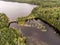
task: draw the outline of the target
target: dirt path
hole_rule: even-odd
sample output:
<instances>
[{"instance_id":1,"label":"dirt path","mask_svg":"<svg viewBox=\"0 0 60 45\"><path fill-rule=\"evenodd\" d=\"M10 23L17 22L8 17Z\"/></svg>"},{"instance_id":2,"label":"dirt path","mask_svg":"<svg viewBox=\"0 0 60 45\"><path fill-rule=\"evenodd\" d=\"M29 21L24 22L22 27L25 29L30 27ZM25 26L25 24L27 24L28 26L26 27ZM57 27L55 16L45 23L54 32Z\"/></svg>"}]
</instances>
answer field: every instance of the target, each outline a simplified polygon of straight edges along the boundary
<instances>
[{"instance_id":1,"label":"dirt path","mask_svg":"<svg viewBox=\"0 0 60 45\"><path fill-rule=\"evenodd\" d=\"M48 25L42 22L45 26L46 26L47 30L46 32L42 32L42 31L36 28L30 27L21 27L16 24L11 24L10 27L16 27L20 30L21 28L23 35L27 37L27 41L26 45L60 45L60 36L59 35L54 32L56 31L53 31L54 29Z\"/></svg>"}]
</instances>

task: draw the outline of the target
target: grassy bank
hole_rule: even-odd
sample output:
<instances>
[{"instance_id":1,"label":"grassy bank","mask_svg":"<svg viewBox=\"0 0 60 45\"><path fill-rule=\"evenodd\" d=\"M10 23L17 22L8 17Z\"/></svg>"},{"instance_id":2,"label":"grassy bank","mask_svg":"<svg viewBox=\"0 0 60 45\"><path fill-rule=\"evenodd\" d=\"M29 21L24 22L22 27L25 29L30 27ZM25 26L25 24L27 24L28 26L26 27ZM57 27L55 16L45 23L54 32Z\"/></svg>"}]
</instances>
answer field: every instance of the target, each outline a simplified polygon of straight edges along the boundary
<instances>
[{"instance_id":1,"label":"grassy bank","mask_svg":"<svg viewBox=\"0 0 60 45\"><path fill-rule=\"evenodd\" d=\"M22 3L27 3L31 4L38 5L42 7L51 7L60 6L60 1L58 0L12 0L14 1Z\"/></svg>"},{"instance_id":2,"label":"grassy bank","mask_svg":"<svg viewBox=\"0 0 60 45\"><path fill-rule=\"evenodd\" d=\"M47 7L43 8L39 6L35 8L30 15L24 18L21 18L21 20L23 21L26 21L27 19L39 18L45 21L50 24L56 28L60 31L60 7L53 7L51 8ZM25 19L26 20L22 20L22 19ZM30 18L30 17L31 17L32 18ZM20 21L20 22L21 22L22 21Z\"/></svg>"},{"instance_id":3,"label":"grassy bank","mask_svg":"<svg viewBox=\"0 0 60 45\"><path fill-rule=\"evenodd\" d=\"M39 0L37 1L37 0L34 0L34 1L33 0L31 4L37 4L37 5L40 5L33 10L32 13L29 16L20 19L24 19L25 18L25 20L23 20L25 22L27 19L32 19L34 17L34 18L39 18L50 24L51 25L56 28L60 31L60 1L58 0L58 1L55 0L55 1L51 1L50 0L48 1L48 0L45 1ZM29 1L29 2L26 0L26 3L30 3L31 1ZM23 0L22 2L24 2ZM31 18L28 18L31 17ZM38 3L38 2L40 2ZM34 16L32 17L32 16ZM21 2L21 1L20 1ZM35 2L34 1L35 1ZM34 2L34 3L33 2Z\"/></svg>"},{"instance_id":4,"label":"grassy bank","mask_svg":"<svg viewBox=\"0 0 60 45\"><path fill-rule=\"evenodd\" d=\"M60 7L56 7L48 8L41 8L40 6L36 8L31 12L34 13L35 17L37 14L38 17L36 18L39 18L47 22L56 28L60 31Z\"/></svg>"},{"instance_id":5,"label":"grassy bank","mask_svg":"<svg viewBox=\"0 0 60 45\"><path fill-rule=\"evenodd\" d=\"M25 45L25 37L22 36L20 31L19 31L15 28L11 28L7 27L9 26L9 19L4 13L0 13L0 45Z\"/></svg>"}]
</instances>

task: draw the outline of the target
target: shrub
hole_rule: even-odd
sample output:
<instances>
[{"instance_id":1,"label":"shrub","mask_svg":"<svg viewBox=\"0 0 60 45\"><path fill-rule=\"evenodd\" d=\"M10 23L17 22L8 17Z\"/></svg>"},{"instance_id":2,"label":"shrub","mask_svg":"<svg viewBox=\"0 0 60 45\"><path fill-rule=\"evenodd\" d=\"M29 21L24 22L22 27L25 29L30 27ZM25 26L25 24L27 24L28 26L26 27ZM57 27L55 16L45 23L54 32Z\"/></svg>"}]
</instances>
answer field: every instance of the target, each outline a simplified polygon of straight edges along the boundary
<instances>
[{"instance_id":1,"label":"shrub","mask_svg":"<svg viewBox=\"0 0 60 45\"><path fill-rule=\"evenodd\" d=\"M0 28L7 27L8 27L9 21L8 17L3 13L0 13Z\"/></svg>"},{"instance_id":2,"label":"shrub","mask_svg":"<svg viewBox=\"0 0 60 45\"><path fill-rule=\"evenodd\" d=\"M25 39L21 36L20 32L16 29L4 27L3 29L0 29L0 45L25 45Z\"/></svg>"}]
</instances>

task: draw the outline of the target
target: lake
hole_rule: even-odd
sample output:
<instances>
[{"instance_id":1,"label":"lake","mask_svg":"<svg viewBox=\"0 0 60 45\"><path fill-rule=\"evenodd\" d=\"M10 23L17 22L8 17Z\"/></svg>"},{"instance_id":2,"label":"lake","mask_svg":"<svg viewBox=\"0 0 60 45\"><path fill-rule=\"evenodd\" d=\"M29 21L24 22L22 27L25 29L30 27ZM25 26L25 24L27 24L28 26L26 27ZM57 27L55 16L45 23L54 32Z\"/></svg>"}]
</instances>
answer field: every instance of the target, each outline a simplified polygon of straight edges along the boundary
<instances>
[{"instance_id":1,"label":"lake","mask_svg":"<svg viewBox=\"0 0 60 45\"><path fill-rule=\"evenodd\" d=\"M14 27L18 29L19 30L21 30L23 35L27 37L27 43L25 44L30 45L60 45L60 36L56 34L56 33L53 28L48 25L45 23L41 21L42 23L42 25L43 23L47 30L46 32L43 32L35 27L23 27L25 26L22 27L15 23L11 23L9 27L11 28ZM21 17L28 16L31 12L33 9L34 7L35 9L36 5L33 5L25 3L11 2L2 1L0 0L0 12L4 13L9 17L10 21L15 21L17 17ZM9 0L7 0L7 1L8 1Z\"/></svg>"},{"instance_id":2,"label":"lake","mask_svg":"<svg viewBox=\"0 0 60 45\"><path fill-rule=\"evenodd\" d=\"M0 1L0 13L5 13L8 17L10 21L15 21L17 17L21 17L28 16L31 12L33 9L34 7L35 9L36 5L32 5L30 4L24 3L12 2Z\"/></svg>"}]
</instances>

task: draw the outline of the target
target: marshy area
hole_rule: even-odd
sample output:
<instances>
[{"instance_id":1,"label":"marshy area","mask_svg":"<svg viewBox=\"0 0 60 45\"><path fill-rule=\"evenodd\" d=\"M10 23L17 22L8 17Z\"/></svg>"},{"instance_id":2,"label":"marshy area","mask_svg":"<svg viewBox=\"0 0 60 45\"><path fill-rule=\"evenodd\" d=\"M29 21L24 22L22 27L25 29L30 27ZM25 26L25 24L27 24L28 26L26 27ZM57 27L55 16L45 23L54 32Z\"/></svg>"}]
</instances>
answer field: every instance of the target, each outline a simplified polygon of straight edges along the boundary
<instances>
[{"instance_id":1,"label":"marshy area","mask_svg":"<svg viewBox=\"0 0 60 45\"><path fill-rule=\"evenodd\" d=\"M33 1L32 0L28 1L28 0L25 1L21 0L23 1L17 0L0 0L0 30L1 28L0 33L0 41L1 39L0 44L3 45L60 45L60 35L57 33L60 33L60 25L59 27L60 23L60 9L59 5L60 3L56 3L59 1L44 1L40 2L40 0L36 1L37 0Z\"/></svg>"}]
</instances>

